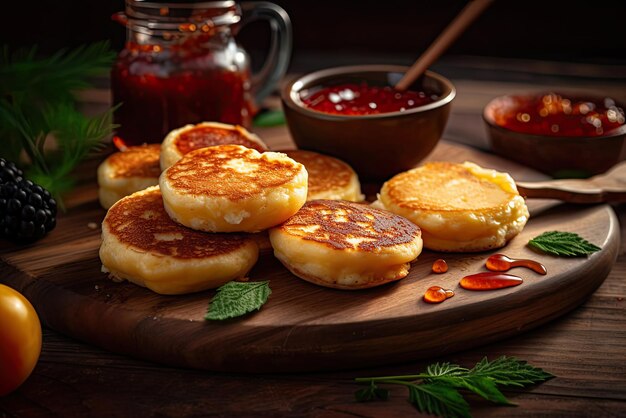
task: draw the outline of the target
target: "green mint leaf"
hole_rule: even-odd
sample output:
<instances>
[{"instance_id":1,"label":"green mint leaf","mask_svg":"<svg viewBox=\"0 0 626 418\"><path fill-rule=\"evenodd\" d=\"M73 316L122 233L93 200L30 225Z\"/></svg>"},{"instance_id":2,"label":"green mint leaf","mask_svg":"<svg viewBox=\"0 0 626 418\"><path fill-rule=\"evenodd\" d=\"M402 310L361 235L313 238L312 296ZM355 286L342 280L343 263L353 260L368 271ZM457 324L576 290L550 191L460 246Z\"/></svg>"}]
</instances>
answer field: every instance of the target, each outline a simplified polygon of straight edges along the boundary
<instances>
[{"instance_id":1,"label":"green mint leaf","mask_svg":"<svg viewBox=\"0 0 626 418\"><path fill-rule=\"evenodd\" d=\"M409 402L415 406L419 411L449 418L459 418L457 417L467 418L471 417L469 405L458 391L454 388L448 385L437 383L430 383L426 384L408 384L409 392Z\"/></svg>"},{"instance_id":2,"label":"green mint leaf","mask_svg":"<svg viewBox=\"0 0 626 418\"><path fill-rule=\"evenodd\" d=\"M273 110L264 112L255 117L253 125L257 127L269 127L283 125L286 123L285 116L282 110Z\"/></svg>"},{"instance_id":3,"label":"green mint leaf","mask_svg":"<svg viewBox=\"0 0 626 418\"><path fill-rule=\"evenodd\" d=\"M564 256L569 257L584 256L600 250L601 248L591 243L575 233L556 231L548 231L530 240L528 244L530 247L549 254L557 256Z\"/></svg>"},{"instance_id":4,"label":"green mint leaf","mask_svg":"<svg viewBox=\"0 0 626 418\"><path fill-rule=\"evenodd\" d=\"M253 282L238 282L232 281L218 288L215 296L210 302L205 318L207 320L222 320L236 317L244 315L255 310L259 310L263 304L265 304L271 292L269 285L269 281Z\"/></svg>"},{"instance_id":5,"label":"green mint leaf","mask_svg":"<svg viewBox=\"0 0 626 418\"><path fill-rule=\"evenodd\" d=\"M528 385L542 382L554 377L552 374L548 373L541 369L530 365L513 357L503 356L489 363L488 358L483 358L469 373L474 376L490 377L497 385L522 387Z\"/></svg>"}]
</instances>

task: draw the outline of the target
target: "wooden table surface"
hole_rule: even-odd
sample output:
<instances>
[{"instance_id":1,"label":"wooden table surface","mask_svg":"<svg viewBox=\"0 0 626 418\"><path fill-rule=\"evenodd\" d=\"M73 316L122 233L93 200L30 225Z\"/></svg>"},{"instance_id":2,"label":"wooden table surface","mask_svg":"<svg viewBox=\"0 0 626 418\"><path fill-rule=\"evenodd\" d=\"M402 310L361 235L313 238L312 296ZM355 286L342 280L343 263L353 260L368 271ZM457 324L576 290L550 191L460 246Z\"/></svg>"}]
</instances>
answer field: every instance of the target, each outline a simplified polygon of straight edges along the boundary
<instances>
[{"instance_id":1,"label":"wooden table surface","mask_svg":"<svg viewBox=\"0 0 626 418\"><path fill-rule=\"evenodd\" d=\"M258 375L229 374L171 368L114 354L76 341L44 327L42 353L34 372L18 390L0 400L0 417L63 416L158 416L353 417L420 416L407 401L407 393L401 388L393 388L390 400L383 402L356 403L353 392L360 387L353 382L354 377L407 374L417 372L433 361L447 361L470 367L484 356L494 359L502 355L517 357L558 376L543 384L526 389L508 389L504 392L518 407L498 407L471 397L472 415L479 417L503 416L512 417L618 417L626 414L626 204L613 206L620 222L622 242L617 261L608 277L582 306L547 324L518 336L441 358L390 366L329 373ZM487 77L494 69L485 72L478 68L460 74L457 67L444 65L438 70L444 74L448 71L459 91L444 138L483 148L487 143L480 116L482 108L490 98L502 93L558 86L597 89L626 94L625 79L604 78L602 70L593 77L570 74L555 81L554 67L542 64L530 84L528 77L491 80ZM284 126L258 132L270 141L288 141ZM97 102L107 92L93 92L84 100Z\"/></svg>"}]
</instances>

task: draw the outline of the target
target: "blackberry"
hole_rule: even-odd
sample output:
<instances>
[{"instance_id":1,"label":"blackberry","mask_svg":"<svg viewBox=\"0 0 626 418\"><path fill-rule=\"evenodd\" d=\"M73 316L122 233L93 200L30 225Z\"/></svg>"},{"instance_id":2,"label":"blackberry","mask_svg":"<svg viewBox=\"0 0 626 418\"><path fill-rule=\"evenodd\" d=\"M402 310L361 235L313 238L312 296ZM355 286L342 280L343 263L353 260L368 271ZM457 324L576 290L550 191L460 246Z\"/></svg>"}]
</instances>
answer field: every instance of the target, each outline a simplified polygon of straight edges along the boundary
<instances>
[{"instance_id":1,"label":"blackberry","mask_svg":"<svg viewBox=\"0 0 626 418\"><path fill-rule=\"evenodd\" d=\"M56 226L57 203L47 190L29 180L23 179L23 173L12 163L0 158L0 237L20 242L32 242L42 237Z\"/></svg>"},{"instance_id":2,"label":"blackberry","mask_svg":"<svg viewBox=\"0 0 626 418\"><path fill-rule=\"evenodd\" d=\"M23 173L13 162L5 160L4 158L0 158L0 183L13 182L20 182L23 178Z\"/></svg>"}]
</instances>

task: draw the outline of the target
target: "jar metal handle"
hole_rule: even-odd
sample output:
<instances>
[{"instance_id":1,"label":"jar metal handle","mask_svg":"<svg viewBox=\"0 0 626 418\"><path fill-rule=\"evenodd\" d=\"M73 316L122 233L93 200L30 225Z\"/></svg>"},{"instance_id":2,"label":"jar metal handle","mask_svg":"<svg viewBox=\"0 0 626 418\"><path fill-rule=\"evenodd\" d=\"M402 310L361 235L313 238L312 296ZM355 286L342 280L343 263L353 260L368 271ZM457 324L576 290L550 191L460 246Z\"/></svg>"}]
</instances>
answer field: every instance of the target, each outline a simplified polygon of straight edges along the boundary
<instances>
[{"instance_id":1,"label":"jar metal handle","mask_svg":"<svg viewBox=\"0 0 626 418\"><path fill-rule=\"evenodd\" d=\"M271 32L271 45L265 62L260 70L252 76L252 90L254 94L256 104L260 105L264 99L272 93L276 85L286 73L291 54L292 46L292 32L290 19L286 11L279 6L273 3L260 1L262 2L243 2L241 5L243 16L242 25L258 20L265 20L270 24Z\"/></svg>"}]
</instances>

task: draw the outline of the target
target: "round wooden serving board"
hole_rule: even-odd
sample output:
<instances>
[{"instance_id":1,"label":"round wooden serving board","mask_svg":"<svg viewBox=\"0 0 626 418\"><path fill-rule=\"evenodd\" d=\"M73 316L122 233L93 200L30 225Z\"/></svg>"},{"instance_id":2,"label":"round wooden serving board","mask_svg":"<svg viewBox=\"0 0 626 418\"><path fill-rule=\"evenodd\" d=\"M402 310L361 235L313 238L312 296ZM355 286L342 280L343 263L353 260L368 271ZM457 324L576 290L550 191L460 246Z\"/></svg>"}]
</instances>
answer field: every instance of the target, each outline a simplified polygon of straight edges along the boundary
<instances>
[{"instance_id":1,"label":"round wooden serving board","mask_svg":"<svg viewBox=\"0 0 626 418\"><path fill-rule=\"evenodd\" d=\"M34 305L45 324L62 333L110 350L165 364L222 371L261 372L287 372L355 368L443 355L487 343L531 329L563 314L580 304L604 281L616 259L619 243L617 219L609 205L583 206L561 205L550 202L529 201L531 219L521 234L499 251L515 258L531 258L543 263L549 272L545 277L521 267L510 272L525 279L521 286L493 291L473 292L460 288L457 283L464 275L485 271L484 262L492 252L472 254L444 254L424 251L412 267L409 276L396 283L361 291L341 291L319 287L292 276L268 251L262 253L250 276L250 280L270 280L272 294L261 310L250 315L223 322L207 322L203 318L213 291L181 296L162 296L129 283L113 283L101 272L98 252L100 241L100 223L105 214L96 201L95 187L91 186L65 215L61 216L56 230L43 240L31 246L17 247L4 243L0 249L3 272L0 280L24 293ZM526 246L528 240L549 229L576 232L603 249L591 256L569 259L537 254ZM542 180L536 172L492 156L442 142L429 159L455 161L471 160L483 166L508 171L518 180ZM441 304L432 305L421 301L425 290L434 284L454 290L455 296ZM439 275L431 273L432 261L442 257L449 263L449 272Z\"/></svg>"}]
</instances>

